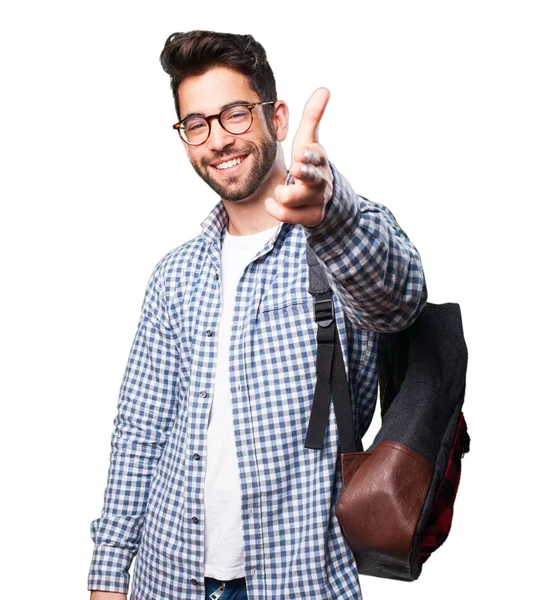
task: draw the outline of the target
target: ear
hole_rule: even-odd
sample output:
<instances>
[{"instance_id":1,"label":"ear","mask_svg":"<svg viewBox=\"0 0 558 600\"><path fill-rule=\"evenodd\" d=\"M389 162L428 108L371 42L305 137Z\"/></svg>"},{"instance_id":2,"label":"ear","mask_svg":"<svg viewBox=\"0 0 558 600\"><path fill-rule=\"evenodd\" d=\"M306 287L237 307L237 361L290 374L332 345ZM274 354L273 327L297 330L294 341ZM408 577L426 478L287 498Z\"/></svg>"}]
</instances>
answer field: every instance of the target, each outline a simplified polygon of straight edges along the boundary
<instances>
[{"instance_id":1,"label":"ear","mask_svg":"<svg viewBox=\"0 0 558 600\"><path fill-rule=\"evenodd\" d=\"M289 110L287 104L283 100L279 100L275 103L273 121L274 128L276 133L277 141L281 142L285 140L288 134L289 114Z\"/></svg>"}]
</instances>

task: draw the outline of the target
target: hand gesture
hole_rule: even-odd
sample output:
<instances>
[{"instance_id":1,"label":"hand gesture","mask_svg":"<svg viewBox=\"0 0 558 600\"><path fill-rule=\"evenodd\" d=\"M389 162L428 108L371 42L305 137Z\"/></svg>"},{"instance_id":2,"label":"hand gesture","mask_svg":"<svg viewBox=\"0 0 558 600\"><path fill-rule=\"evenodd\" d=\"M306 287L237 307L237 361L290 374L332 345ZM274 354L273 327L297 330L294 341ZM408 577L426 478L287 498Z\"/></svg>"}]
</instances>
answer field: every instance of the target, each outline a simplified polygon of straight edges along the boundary
<instances>
[{"instance_id":1,"label":"hand gesture","mask_svg":"<svg viewBox=\"0 0 558 600\"><path fill-rule=\"evenodd\" d=\"M333 175L324 149L318 142L318 127L330 96L329 89L321 87L311 95L305 106L302 119L293 141L292 160L290 172L295 181L295 185L280 185L275 188L274 198L266 198L265 205L268 213L280 221L314 227L321 223L326 213L327 205L333 196Z\"/></svg>"}]
</instances>

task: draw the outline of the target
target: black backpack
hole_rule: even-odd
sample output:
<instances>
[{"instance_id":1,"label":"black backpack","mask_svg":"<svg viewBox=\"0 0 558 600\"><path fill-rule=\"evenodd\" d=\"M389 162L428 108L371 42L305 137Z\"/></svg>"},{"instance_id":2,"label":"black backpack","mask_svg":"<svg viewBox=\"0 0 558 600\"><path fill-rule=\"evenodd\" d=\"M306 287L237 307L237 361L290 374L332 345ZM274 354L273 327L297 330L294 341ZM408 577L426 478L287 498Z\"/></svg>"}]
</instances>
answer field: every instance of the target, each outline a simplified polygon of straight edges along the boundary
<instances>
[{"instance_id":1,"label":"black backpack","mask_svg":"<svg viewBox=\"0 0 558 600\"><path fill-rule=\"evenodd\" d=\"M424 562L447 539L453 516L453 508L461 473L461 459L468 450L470 440L462 411L468 354L463 334L460 306L456 303L434 304L427 302L412 324L404 330L387 334L379 372L379 381L382 424L370 449L363 451L362 441L354 439L353 413L333 310L333 299L327 278L312 248L307 244L306 253L309 270L309 291L314 297L314 317L318 325L317 379L305 447L322 449L332 395L339 434L342 466L343 490L337 505L336 515L355 558L359 574L408 581L416 580L420 575Z\"/></svg>"}]
</instances>

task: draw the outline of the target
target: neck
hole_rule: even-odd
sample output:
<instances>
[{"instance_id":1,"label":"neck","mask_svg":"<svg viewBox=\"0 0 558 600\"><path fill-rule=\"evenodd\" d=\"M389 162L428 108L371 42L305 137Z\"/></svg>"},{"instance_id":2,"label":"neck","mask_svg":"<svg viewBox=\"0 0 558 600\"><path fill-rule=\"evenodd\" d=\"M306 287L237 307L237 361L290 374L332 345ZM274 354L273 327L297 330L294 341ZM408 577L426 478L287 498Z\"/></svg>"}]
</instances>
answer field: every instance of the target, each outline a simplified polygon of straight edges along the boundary
<instances>
[{"instance_id":1,"label":"neck","mask_svg":"<svg viewBox=\"0 0 558 600\"><path fill-rule=\"evenodd\" d=\"M227 232L234 236L249 235L272 228L280 222L268 213L264 203L266 198L273 197L276 186L284 184L287 174L287 170L283 160L272 168L255 193L249 198L239 201L222 200L229 217Z\"/></svg>"}]
</instances>

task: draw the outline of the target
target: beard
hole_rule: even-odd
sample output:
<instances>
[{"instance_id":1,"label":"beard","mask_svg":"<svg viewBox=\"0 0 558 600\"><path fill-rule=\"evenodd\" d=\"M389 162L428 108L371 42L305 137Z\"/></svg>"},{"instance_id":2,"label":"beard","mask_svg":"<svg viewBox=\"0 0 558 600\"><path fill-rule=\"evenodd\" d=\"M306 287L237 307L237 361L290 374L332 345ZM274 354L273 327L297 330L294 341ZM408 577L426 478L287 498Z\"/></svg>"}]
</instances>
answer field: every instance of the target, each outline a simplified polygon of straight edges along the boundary
<instances>
[{"instance_id":1,"label":"beard","mask_svg":"<svg viewBox=\"0 0 558 600\"><path fill-rule=\"evenodd\" d=\"M241 200L253 194L258 188L272 167L277 154L277 142L273 139L265 139L260 146L250 143L243 149L236 148L227 155L211 158L203 167L198 163L191 161L192 166L197 174L224 200L233 201ZM236 176L230 176L225 179L215 179L211 171L215 168L209 165L209 161L213 162L217 159L226 160L228 155L249 154L252 159L252 165L248 173L243 173ZM244 160L250 158L246 156Z\"/></svg>"}]
</instances>

